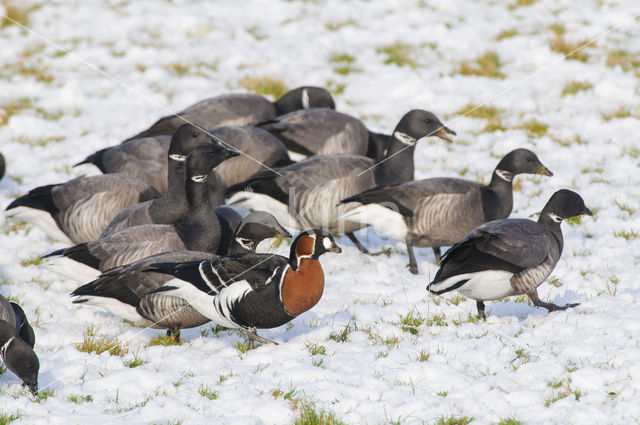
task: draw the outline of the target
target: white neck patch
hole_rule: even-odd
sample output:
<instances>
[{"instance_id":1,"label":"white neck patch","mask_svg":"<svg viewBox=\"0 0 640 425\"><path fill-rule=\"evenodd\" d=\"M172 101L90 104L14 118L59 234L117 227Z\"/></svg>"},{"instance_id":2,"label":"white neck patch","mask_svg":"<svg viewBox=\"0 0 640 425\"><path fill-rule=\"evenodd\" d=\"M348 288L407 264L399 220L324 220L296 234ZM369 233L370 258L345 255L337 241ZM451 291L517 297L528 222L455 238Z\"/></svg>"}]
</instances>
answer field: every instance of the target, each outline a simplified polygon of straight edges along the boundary
<instances>
[{"instance_id":1,"label":"white neck patch","mask_svg":"<svg viewBox=\"0 0 640 425\"><path fill-rule=\"evenodd\" d=\"M191 177L191 180L198 183L202 183L207 181L208 175L197 175Z\"/></svg>"},{"instance_id":2,"label":"white neck patch","mask_svg":"<svg viewBox=\"0 0 640 425\"><path fill-rule=\"evenodd\" d=\"M4 359L6 356L6 352L12 342L14 341L15 337L11 337L0 349L0 353Z\"/></svg>"},{"instance_id":3,"label":"white neck patch","mask_svg":"<svg viewBox=\"0 0 640 425\"><path fill-rule=\"evenodd\" d=\"M504 170L496 169L495 172L499 177L508 182L512 182L514 177L513 173Z\"/></svg>"},{"instance_id":4,"label":"white neck patch","mask_svg":"<svg viewBox=\"0 0 640 425\"><path fill-rule=\"evenodd\" d=\"M185 162L187 157L188 156L176 154L170 154L169 157L171 159L180 162Z\"/></svg>"},{"instance_id":5,"label":"white neck patch","mask_svg":"<svg viewBox=\"0 0 640 425\"><path fill-rule=\"evenodd\" d=\"M549 213L548 215L554 222L559 223L562 221L562 218L557 215L553 213Z\"/></svg>"},{"instance_id":6,"label":"white neck patch","mask_svg":"<svg viewBox=\"0 0 640 425\"><path fill-rule=\"evenodd\" d=\"M254 250L254 241L250 239L240 238L242 237L236 237L235 239L237 243L241 245L244 248L248 250Z\"/></svg>"},{"instance_id":7,"label":"white neck patch","mask_svg":"<svg viewBox=\"0 0 640 425\"><path fill-rule=\"evenodd\" d=\"M396 131L393 133L393 137L394 137L401 142L406 145L412 145L418 140L402 132Z\"/></svg>"},{"instance_id":8,"label":"white neck patch","mask_svg":"<svg viewBox=\"0 0 640 425\"><path fill-rule=\"evenodd\" d=\"M310 100L307 89L303 89L301 96L301 99L302 105L304 109L308 109L310 106Z\"/></svg>"}]
</instances>

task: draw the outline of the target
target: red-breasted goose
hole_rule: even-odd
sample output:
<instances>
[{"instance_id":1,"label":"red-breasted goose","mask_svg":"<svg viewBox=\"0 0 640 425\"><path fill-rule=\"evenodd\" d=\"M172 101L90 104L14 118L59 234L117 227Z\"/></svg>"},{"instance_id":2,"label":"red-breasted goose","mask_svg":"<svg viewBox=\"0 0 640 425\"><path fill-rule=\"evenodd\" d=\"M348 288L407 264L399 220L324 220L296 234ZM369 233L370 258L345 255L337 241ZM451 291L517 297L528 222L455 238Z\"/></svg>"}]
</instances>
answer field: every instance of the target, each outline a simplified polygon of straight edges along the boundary
<instances>
[{"instance_id":1,"label":"red-breasted goose","mask_svg":"<svg viewBox=\"0 0 640 425\"><path fill-rule=\"evenodd\" d=\"M456 134L443 125L433 113L422 110L412 110L403 116L395 129L386 152L385 160L379 163L368 157L345 154L316 156L286 167L278 168L273 172L261 172L246 181L230 187L227 194L239 191L229 199L229 204L245 206L252 209L269 211L286 227L302 229L307 228L324 228L332 232L345 232L362 252L369 253L356 238L353 232L363 227L361 224L339 220L340 217L355 207L354 205L336 205L340 200L376 186L385 184L397 184L413 180L414 176L413 156L417 140L429 136L436 136L450 141L447 133Z\"/></svg>"},{"instance_id":2,"label":"red-breasted goose","mask_svg":"<svg viewBox=\"0 0 640 425\"><path fill-rule=\"evenodd\" d=\"M232 125L238 126L255 124L295 110L313 107L320 107L335 108L335 104L331 95L328 91L322 88L310 86L303 86L290 91L273 103L262 96L254 94L226 94L202 100L178 113L161 118L148 129L126 140L146 137L172 134L178 127L186 122L192 123L203 129Z\"/></svg>"},{"instance_id":3,"label":"red-breasted goose","mask_svg":"<svg viewBox=\"0 0 640 425\"><path fill-rule=\"evenodd\" d=\"M431 293L440 294L455 290L467 297L477 300L478 317L485 319L484 301L498 299L515 295L527 294L534 304L550 311L563 310L579 305L573 304L561 306L541 301L538 296L537 289L546 279L559 261L563 249L562 220L581 215L592 215L591 211L586 207L583 200L577 193L565 189L555 192L541 212L537 222L526 219L505 219L492 221L477 228L449 249L442 258L442 265L427 288Z\"/></svg>"},{"instance_id":4,"label":"red-breasted goose","mask_svg":"<svg viewBox=\"0 0 640 425\"><path fill-rule=\"evenodd\" d=\"M173 277L166 274L157 272L142 272L155 263L178 263L215 258L215 254L198 251L178 251L158 254L138 260L130 264L113 268L101 274L99 278L78 288L71 294L74 298L74 303L95 306L135 322L158 329L167 329L167 334L178 334L181 329L195 327L206 323L210 320L203 316L190 306L183 299L161 293L155 294L147 294L151 291L161 287ZM238 225L232 227L234 233L229 249L224 253L229 255L253 252L261 241L279 235L290 237L287 231L280 226L272 215L265 212L253 212L246 215Z\"/></svg>"},{"instance_id":5,"label":"red-breasted goose","mask_svg":"<svg viewBox=\"0 0 640 425\"><path fill-rule=\"evenodd\" d=\"M202 315L222 326L246 329L252 349L253 342L274 343L257 335L256 329L279 327L313 307L321 298L324 288L324 273L318 259L325 252L341 252L330 233L322 230L309 230L300 234L292 244L289 258L271 254L247 254L181 263L158 263L151 266L149 270L163 272L175 277L151 293L159 293L183 298Z\"/></svg>"},{"instance_id":6,"label":"red-breasted goose","mask_svg":"<svg viewBox=\"0 0 640 425\"><path fill-rule=\"evenodd\" d=\"M188 209L183 216L172 224L149 224L127 228L101 239L52 252L44 257L59 256L44 265L50 270L77 280L93 280L103 271L161 252L187 250L194 250L216 253L221 239L221 226L216 214L210 207L206 182L207 174L216 166L227 158L239 155L216 142L200 146L192 150L187 159L188 178L186 186Z\"/></svg>"},{"instance_id":7,"label":"red-breasted goose","mask_svg":"<svg viewBox=\"0 0 640 425\"><path fill-rule=\"evenodd\" d=\"M380 233L387 234L406 243L410 261L408 267L412 274L418 274L418 267L412 247L432 247L436 258L436 263L440 262L440 246L451 246L474 228L485 222L508 217L513 207L512 183L515 176L522 173L552 175L532 151L525 149L517 149L504 156L493 172L489 185L456 178L433 178L408 182L397 185L378 186L342 200L342 204L358 202L363 205L349 211L341 218L357 223L363 223L374 226Z\"/></svg>"},{"instance_id":8,"label":"red-breasted goose","mask_svg":"<svg viewBox=\"0 0 640 425\"><path fill-rule=\"evenodd\" d=\"M38 381L39 363L38 358L33 349L35 342L35 335L32 328L29 324L22 308L17 303L9 302L0 294L0 354L5 365L23 381L23 385L27 386L34 396L38 389Z\"/></svg>"}]
</instances>

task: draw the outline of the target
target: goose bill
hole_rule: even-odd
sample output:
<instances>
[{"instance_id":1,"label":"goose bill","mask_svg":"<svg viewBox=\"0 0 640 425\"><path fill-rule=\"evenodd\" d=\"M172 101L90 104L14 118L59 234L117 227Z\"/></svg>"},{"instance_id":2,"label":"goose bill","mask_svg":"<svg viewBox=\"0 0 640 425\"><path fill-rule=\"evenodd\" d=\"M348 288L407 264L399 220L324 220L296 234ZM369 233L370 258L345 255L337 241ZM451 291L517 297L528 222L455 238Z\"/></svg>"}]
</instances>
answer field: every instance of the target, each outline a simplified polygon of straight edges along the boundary
<instances>
[{"instance_id":1,"label":"goose bill","mask_svg":"<svg viewBox=\"0 0 640 425\"><path fill-rule=\"evenodd\" d=\"M452 143L453 141L449 135L451 135L455 136L456 134L454 131L443 125L439 128L439 129L435 131L433 135L449 143Z\"/></svg>"}]
</instances>

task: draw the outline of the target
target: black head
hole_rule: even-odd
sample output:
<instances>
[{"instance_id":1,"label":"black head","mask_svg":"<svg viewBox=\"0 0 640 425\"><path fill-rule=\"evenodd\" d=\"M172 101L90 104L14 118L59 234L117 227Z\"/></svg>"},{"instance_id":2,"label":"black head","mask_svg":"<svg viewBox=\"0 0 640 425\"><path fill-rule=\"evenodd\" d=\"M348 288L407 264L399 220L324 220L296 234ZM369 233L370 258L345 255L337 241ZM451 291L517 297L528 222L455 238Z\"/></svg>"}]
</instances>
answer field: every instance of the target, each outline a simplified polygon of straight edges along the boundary
<instances>
[{"instance_id":1,"label":"black head","mask_svg":"<svg viewBox=\"0 0 640 425\"><path fill-rule=\"evenodd\" d=\"M341 253L342 249L337 245L331 233L321 229L313 229L302 232L298 235L292 244L290 254L290 262L291 260L296 268L301 258L311 258L316 259L321 255L327 252Z\"/></svg>"},{"instance_id":2,"label":"black head","mask_svg":"<svg viewBox=\"0 0 640 425\"><path fill-rule=\"evenodd\" d=\"M197 182L202 182L206 181L206 177L213 168L217 166L225 160L239 155L239 152L229 149L217 142L213 142L197 147L191 151L187 159L187 168L191 179Z\"/></svg>"},{"instance_id":3,"label":"black head","mask_svg":"<svg viewBox=\"0 0 640 425\"><path fill-rule=\"evenodd\" d=\"M550 220L559 224L562 220L577 216L586 215L592 216L593 214L591 210L585 206L584 201L578 193L565 189L561 189L553 194L541 212L539 221Z\"/></svg>"},{"instance_id":4,"label":"black head","mask_svg":"<svg viewBox=\"0 0 640 425\"><path fill-rule=\"evenodd\" d=\"M315 107L323 107L335 109L335 103L330 93L323 88L310 86L303 86L290 91L285 94L275 102L278 115L282 115L293 111Z\"/></svg>"},{"instance_id":5,"label":"black head","mask_svg":"<svg viewBox=\"0 0 640 425\"><path fill-rule=\"evenodd\" d=\"M418 109L414 109L405 114L397 125L393 135L402 142L408 145L412 144L423 137L434 136L438 137L448 142L452 141L448 135L457 135L454 131L448 128L432 113L428 111Z\"/></svg>"},{"instance_id":6,"label":"black head","mask_svg":"<svg viewBox=\"0 0 640 425\"><path fill-rule=\"evenodd\" d=\"M39 361L35 353L30 346L19 337L13 329L13 334L2 347L0 353L7 368L17 375L30 390L34 394L37 392L38 386ZM2 322L3 327L9 326L6 322ZM7 330L3 328L3 331Z\"/></svg>"},{"instance_id":7,"label":"black head","mask_svg":"<svg viewBox=\"0 0 640 425\"><path fill-rule=\"evenodd\" d=\"M243 246L248 249L253 250L262 240L274 237L279 235L290 238L289 232L280 225L274 216L267 212L261 211L255 211L248 214L243 218L241 223L235 233L236 240Z\"/></svg>"},{"instance_id":8,"label":"black head","mask_svg":"<svg viewBox=\"0 0 640 425\"><path fill-rule=\"evenodd\" d=\"M168 153L170 159L185 162L188 154L196 147L212 143L212 139L210 135L191 124L183 124L175 131L171 139L170 145Z\"/></svg>"},{"instance_id":9,"label":"black head","mask_svg":"<svg viewBox=\"0 0 640 425\"><path fill-rule=\"evenodd\" d=\"M539 174L548 176L552 176L554 174L544 166L534 152L527 149L520 148L514 150L509 153L501 160L496 168L496 173L500 174L499 170L506 172L502 178L510 180L517 174Z\"/></svg>"}]
</instances>

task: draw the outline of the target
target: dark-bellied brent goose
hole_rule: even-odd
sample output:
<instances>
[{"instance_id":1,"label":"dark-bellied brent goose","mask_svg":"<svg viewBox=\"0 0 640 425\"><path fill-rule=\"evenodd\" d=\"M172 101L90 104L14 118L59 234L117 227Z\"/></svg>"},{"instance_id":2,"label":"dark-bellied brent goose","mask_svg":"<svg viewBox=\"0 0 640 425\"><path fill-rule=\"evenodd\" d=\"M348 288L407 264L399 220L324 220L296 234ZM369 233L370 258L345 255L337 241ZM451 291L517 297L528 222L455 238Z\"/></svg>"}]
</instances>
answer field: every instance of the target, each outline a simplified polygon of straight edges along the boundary
<instances>
[{"instance_id":1,"label":"dark-bellied brent goose","mask_svg":"<svg viewBox=\"0 0 640 425\"><path fill-rule=\"evenodd\" d=\"M208 173L216 166L227 158L237 156L237 152L228 149L216 142L200 146L192 150L187 159L188 178L186 182L188 209L184 216L172 224L149 224L127 228L95 241L51 252L43 257L57 257L44 264L45 268L72 279L89 281L97 278L99 272L161 252L187 250L194 250L216 253L221 239L221 228L219 220L210 206L206 181Z\"/></svg>"},{"instance_id":2,"label":"dark-bellied brent goose","mask_svg":"<svg viewBox=\"0 0 640 425\"><path fill-rule=\"evenodd\" d=\"M414 176L413 156L418 139L430 136L436 136L450 141L448 134L456 134L443 125L433 113L422 110L412 110L402 117L395 129L386 152L386 159L377 164L369 157L345 154L339 154L316 156L286 167L278 168L273 172L261 172L246 181L230 187L227 193L242 191L234 194L229 200L229 204L244 206L252 209L269 211L285 226L299 229L310 228L324 228L332 232L346 233L362 252L369 253L366 249L356 238L353 232L363 227L360 223L348 222L338 219L356 205L336 205L340 200L379 185L397 184L413 180Z\"/></svg>"},{"instance_id":3,"label":"dark-bellied brent goose","mask_svg":"<svg viewBox=\"0 0 640 425\"><path fill-rule=\"evenodd\" d=\"M149 294L149 292L162 286L173 277L163 273L149 271L142 273L154 263L176 263L215 258L215 254L198 251L180 251L162 253L141 259L126 265L115 267L101 274L97 279L78 288L71 294L74 298L74 303L96 306L129 320L158 329L167 329L167 335L175 334L178 338L180 329L195 327L206 323L210 320L203 316L183 299L161 293ZM226 243L229 247L226 253L230 255L253 252L261 241L278 235L290 237L287 231L268 213L260 211L247 214L239 224L229 223L234 233L232 241Z\"/></svg>"},{"instance_id":4,"label":"dark-bellied brent goose","mask_svg":"<svg viewBox=\"0 0 640 425\"><path fill-rule=\"evenodd\" d=\"M342 203L358 202L363 204L345 214L342 219L374 226L380 233L387 234L398 240L406 242L410 261L407 268L416 275L418 267L412 247L432 247L436 258L436 263L440 262L440 246L449 246L458 241L470 231L484 222L508 217L513 207L513 195L512 186L514 177L520 173L552 175L532 151L525 149L516 149L503 157L494 170L489 185L456 178L432 178L393 185L378 186L342 200Z\"/></svg>"},{"instance_id":5,"label":"dark-bellied brent goose","mask_svg":"<svg viewBox=\"0 0 640 425\"><path fill-rule=\"evenodd\" d=\"M126 140L139 138L162 135L170 135L181 125L187 122L191 123L203 129L232 125L236 126L253 125L292 111L314 107L320 107L335 108L335 103L330 93L324 88L309 86L303 86L290 91L274 102L255 94L244 94L238 93L221 95L199 101L178 113L161 118L149 128Z\"/></svg>"},{"instance_id":6,"label":"dark-bellied brent goose","mask_svg":"<svg viewBox=\"0 0 640 425\"><path fill-rule=\"evenodd\" d=\"M39 360L33 349L35 342L35 335L32 328L28 322L25 314L21 307L16 303L8 301L0 294L0 354L7 368L17 375L29 389L33 394L37 394L38 384Z\"/></svg>"},{"instance_id":7,"label":"dark-bellied brent goose","mask_svg":"<svg viewBox=\"0 0 640 425\"><path fill-rule=\"evenodd\" d=\"M485 319L485 308L484 301L493 300L520 294L526 294L536 306L545 308L549 311L564 310L579 304L569 304L562 306L541 301L536 290L546 279L559 261L563 249L562 220L581 215L592 215L592 211L586 207L582 198L575 192L564 189L556 192L545 205L537 221L516 218L497 220L481 225L453 246L444 254L440 268L427 288L432 294L440 294L455 290L466 297L476 300L479 317Z\"/></svg>"},{"instance_id":8,"label":"dark-bellied brent goose","mask_svg":"<svg viewBox=\"0 0 640 425\"><path fill-rule=\"evenodd\" d=\"M324 273L318 258L325 252L341 253L341 249L336 244L331 234L323 230L309 230L299 234L292 244L289 258L279 255L255 253L180 263L155 263L148 270L163 272L175 277L151 293L173 295L184 299L201 314L216 323L226 327L245 329L250 340L248 348L253 348L253 342L274 343L257 335L256 329L279 327L318 304L324 290Z\"/></svg>"}]
</instances>

